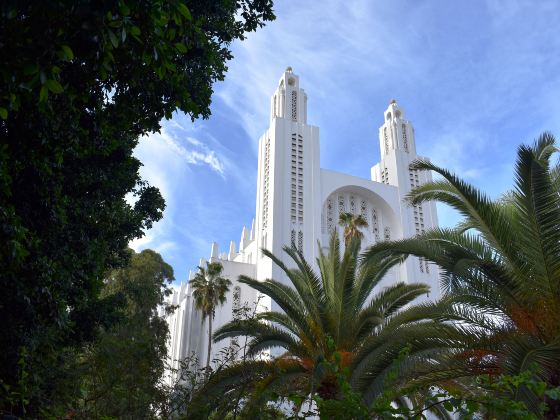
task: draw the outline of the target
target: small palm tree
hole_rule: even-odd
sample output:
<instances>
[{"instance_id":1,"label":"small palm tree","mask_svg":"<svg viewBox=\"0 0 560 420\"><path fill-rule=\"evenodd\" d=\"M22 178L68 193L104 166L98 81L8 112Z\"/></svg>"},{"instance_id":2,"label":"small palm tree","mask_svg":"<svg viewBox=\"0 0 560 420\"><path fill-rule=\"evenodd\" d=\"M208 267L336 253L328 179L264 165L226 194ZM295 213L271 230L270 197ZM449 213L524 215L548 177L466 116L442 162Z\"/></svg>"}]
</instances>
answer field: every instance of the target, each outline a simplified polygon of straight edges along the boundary
<instances>
[{"instance_id":1,"label":"small palm tree","mask_svg":"<svg viewBox=\"0 0 560 420\"><path fill-rule=\"evenodd\" d=\"M360 230L360 228L364 228L368 226L368 223L365 218L361 215L356 215L352 213L348 212L344 212L339 214L339 225L344 227L344 235L345 245L348 246L351 240L355 238L359 240L363 239L364 234Z\"/></svg>"},{"instance_id":2,"label":"small palm tree","mask_svg":"<svg viewBox=\"0 0 560 420\"><path fill-rule=\"evenodd\" d=\"M531 365L538 365L536 377L554 387L560 385L560 200L557 168L551 168L551 156L556 150L554 136L543 133L532 147L519 146L515 177L515 189L498 200L493 200L448 171L428 162L418 161L411 165L412 169L433 171L441 175L443 179L418 187L410 193L409 201L414 204L435 200L449 205L459 211L465 219L456 229L436 229L414 238L374 246L367 253L366 258L378 259L381 253L389 257L413 255L430 260L442 267L443 283L449 300L455 303L447 317L460 321L462 325L471 325L482 338L466 345L471 349L465 352L474 373L500 373L516 375L528 370ZM526 387L515 396L523 401L536 410L541 399ZM560 407L549 404L555 415L560 415Z\"/></svg>"},{"instance_id":3,"label":"small palm tree","mask_svg":"<svg viewBox=\"0 0 560 420\"><path fill-rule=\"evenodd\" d=\"M342 253L337 233L333 231L327 255L319 247L318 274L295 247L283 247L297 268L289 268L277 257L266 250L262 251L281 268L289 280L290 286L275 280L260 281L241 275L239 281L268 296L281 308L282 312L270 311L258 314L257 321L235 320L218 329L214 335L214 341L240 336L249 337L248 353L254 356L274 348L283 350L283 354L269 362L255 360L255 372L267 372L271 373L261 377L268 386L284 386L288 383L304 395L316 393L324 399L337 399L340 390L335 376L329 366L337 365L337 372L348 372L347 377L354 387L362 392L367 403L382 392L392 365L406 347L410 349L406 362L399 370L404 371L425 354L429 354L433 346L440 348L445 340L445 330L453 328L432 321L438 305L407 306L412 302L429 291L429 285L397 283L375 293L375 288L388 270L400 262L400 257L378 263L371 261L364 265L358 264L359 241L352 240Z\"/></svg>"},{"instance_id":4,"label":"small palm tree","mask_svg":"<svg viewBox=\"0 0 560 420\"><path fill-rule=\"evenodd\" d=\"M223 269L222 263L216 262L207 262L206 268L198 266L198 271L194 278L190 281L190 285L196 308L201 311L203 320L208 319L208 342L206 368L208 370L210 363L212 339L212 322L215 315L216 306L225 304L226 298L226 294L229 290L231 281L221 276Z\"/></svg>"}]
</instances>

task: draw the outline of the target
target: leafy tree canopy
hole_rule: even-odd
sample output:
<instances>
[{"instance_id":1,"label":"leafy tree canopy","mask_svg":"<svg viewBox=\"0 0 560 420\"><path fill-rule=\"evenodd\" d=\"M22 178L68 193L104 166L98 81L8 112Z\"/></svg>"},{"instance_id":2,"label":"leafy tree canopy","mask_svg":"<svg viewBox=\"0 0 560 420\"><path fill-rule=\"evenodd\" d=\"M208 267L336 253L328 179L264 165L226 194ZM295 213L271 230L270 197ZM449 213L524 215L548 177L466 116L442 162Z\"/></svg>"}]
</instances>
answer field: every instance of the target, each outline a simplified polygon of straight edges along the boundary
<instances>
[{"instance_id":1,"label":"leafy tree canopy","mask_svg":"<svg viewBox=\"0 0 560 420\"><path fill-rule=\"evenodd\" d=\"M145 250L138 254L133 252L129 266L111 272L102 291L102 296L112 296L119 295L127 302L122 308L121 320L110 328L103 330L92 345L87 346L81 357L81 362L84 372L79 381L81 392L78 400L73 401L73 407L80 413L80 417L96 418L102 416L140 418L155 418L158 410L165 410L167 397L166 391L161 384L167 352L166 343L168 328L166 321L157 315L158 308L165 306L165 297L171 292L167 285L174 279L172 267L167 264L158 253L151 250Z\"/></svg>"},{"instance_id":2,"label":"leafy tree canopy","mask_svg":"<svg viewBox=\"0 0 560 420\"><path fill-rule=\"evenodd\" d=\"M138 171L141 163L131 155L139 136L158 130L160 120L179 109L193 118L208 117L213 82L224 79L227 61L232 58L230 44L274 18L271 0L129 1L115 0L98 3L83 1L25 1L7 0L0 4L0 54L3 58L0 74L0 286L0 319L9 327L0 331L0 379L4 389L13 389L22 378L21 357L26 354L25 366L34 373L26 378L26 388L36 401L49 401L48 372L56 372L58 349L92 339L96 327L110 322L109 310L114 304L98 298L106 270L123 264L127 260L126 245L163 216L164 201L158 190L141 181ZM134 198L133 206L124 198L128 194Z\"/></svg>"}]
</instances>

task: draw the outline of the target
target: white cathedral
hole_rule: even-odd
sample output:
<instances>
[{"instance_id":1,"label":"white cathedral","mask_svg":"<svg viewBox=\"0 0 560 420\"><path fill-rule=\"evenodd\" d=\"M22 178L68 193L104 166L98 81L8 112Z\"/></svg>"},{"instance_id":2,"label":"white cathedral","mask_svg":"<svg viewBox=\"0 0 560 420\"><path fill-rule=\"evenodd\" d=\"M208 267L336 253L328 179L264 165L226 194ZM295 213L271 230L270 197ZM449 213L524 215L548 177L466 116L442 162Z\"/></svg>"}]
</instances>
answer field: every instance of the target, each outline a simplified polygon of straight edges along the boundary
<instances>
[{"instance_id":1,"label":"white cathedral","mask_svg":"<svg viewBox=\"0 0 560 420\"><path fill-rule=\"evenodd\" d=\"M308 261L314 262L317 256L317 242L327 245L330 231L343 228L338 226L339 214L345 212L362 215L369 225L364 232L363 247L368 246L382 240L405 238L437 226L436 208L433 203L410 206L402 200L412 188L431 180L431 173L409 170L409 164L417 158L414 128L405 118L403 110L393 99L385 111L379 133L381 161L371 168L371 180L340 173L320 167L319 128L307 123L307 95L300 85L298 77L289 66L281 77L270 102L270 127L259 139L256 214L250 230L243 226L239 246L231 240L228 253L220 253L216 243L212 243L209 261L222 263L224 270L222 274L233 282L225 304L217 309L213 324L215 330L230 320L235 309L246 303L251 304L257 301L257 292L236 280L242 274L261 280L269 278L286 281L280 269L261 253L261 249L267 249L287 262L281 247L293 243L302 251ZM172 295L170 302L178 307L168 318L170 337L168 350L170 363L176 368L179 360L195 353L201 366L206 364L206 351L208 340L207 324L195 308L188 283L181 283L179 290ZM422 260L412 257L387 275L380 287L399 281L428 283L432 290L430 300L439 297L438 269ZM212 346L212 359L232 343L223 341ZM261 297L258 303L266 309L278 310L268 297ZM204 266L205 260L201 257L200 266Z\"/></svg>"}]
</instances>

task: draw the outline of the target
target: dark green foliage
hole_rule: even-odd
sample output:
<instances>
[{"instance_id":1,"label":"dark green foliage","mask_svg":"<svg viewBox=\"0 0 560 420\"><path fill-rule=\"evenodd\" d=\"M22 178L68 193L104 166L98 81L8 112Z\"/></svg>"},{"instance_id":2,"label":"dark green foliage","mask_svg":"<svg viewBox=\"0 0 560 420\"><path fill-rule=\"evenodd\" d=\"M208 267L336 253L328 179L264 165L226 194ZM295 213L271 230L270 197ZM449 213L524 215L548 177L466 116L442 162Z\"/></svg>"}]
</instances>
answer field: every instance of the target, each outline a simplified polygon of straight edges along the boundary
<instances>
[{"instance_id":1,"label":"dark green foliage","mask_svg":"<svg viewBox=\"0 0 560 420\"><path fill-rule=\"evenodd\" d=\"M438 392L432 386L432 393L425 399L421 405L415 404L415 408L409 411L410 415L406 418L415 417L425 412L428 408L433 409L437 407L445 413L453 413L458 417L464 419L474 419L489 418L523 420L535 420L545 418L557 418L556 414L550 411L550 404L541 402L536 409L530 409L525 402L518 400L517 395L525 389L529 389L541 398L547 399L551 402L555 402L560 399L560 387L552 388L548 387L546 383L535 378L535 373L538 367L534 364L530 369L517 375L480 375L470 384L472 392L464 393L452 393Z\"/></svg>"},{"instance_id":2,"label":"dark green foliage","mask_svg":"<svg viewBox=\"0 0 560 420\"><path fill-rule=\"evenodd\" d=\"M208 117L213 82L224 79L227 60L231 59L230 43L274 18L270 0L128 1L115 0L98 3L83 1L31 1L8 0L0 3L0 182L0 317L4 326L0 333L0 378L2 382L0 409L8 407L8 393L14 390L23 372L17 364L24 354L28 371L26 391L32 408L52 403L55 377L64 363L63 350L92 339L97 328L111 323L113 302L98 299L103 277L108 268L122 266L127 260L126 245L163 216L164 201L158 191L141 180L138 173L140 162L131 155L140 136L159 129L159 121L179 109L193 118ZM136 199L133 206L124 199L128 193Z\"/></svg>"},{"instance_id":3,"label":"dark green foliage","mask_svg":"<svg viewBox=\"0 0 560 420\"><path fill-rule=\"evenodd\" d=\"M73 404L82 417L91 417L96 418L102 415L118 418L152 418L156 416L156 410L166 406L167 395L160 383L164 370L164 361L167 354L166 347L168 328L166 321L157 315L157 309L164 304L164 299L171 291L166 287L173 279L173 269L163 261L160 255L151 250L145 250L138 254L133 254L129 266L111 272L102 291L102 296L120 296L127 301L122 313L122 320L112 327L102 331L96 341L91 345L87 346L80 359L85 373L80 379L82 397Z\"/></svg>"}]
</instances>

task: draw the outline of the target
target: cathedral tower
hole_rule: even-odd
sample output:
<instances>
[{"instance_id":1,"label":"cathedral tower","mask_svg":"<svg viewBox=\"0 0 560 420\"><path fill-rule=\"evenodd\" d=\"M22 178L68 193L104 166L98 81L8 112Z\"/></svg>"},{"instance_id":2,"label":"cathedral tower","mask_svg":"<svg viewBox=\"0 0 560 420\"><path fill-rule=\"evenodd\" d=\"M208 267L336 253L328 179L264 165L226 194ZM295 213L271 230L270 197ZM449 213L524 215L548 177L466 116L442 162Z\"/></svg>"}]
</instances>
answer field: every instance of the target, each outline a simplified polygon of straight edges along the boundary
<instances>
[{"instance_id":1,"label":"cathedral tower","mask_svg":"<svg viewBox=\"0 0 560 420\"><path fill-rule=\"evenodd\" d=\"M223 275L233 282L225 304L217 308L213 324L218 328L236 317L241 304L259 303L259 309L282 310L268 297L262 297L259 292L238 281L240 275L263 280L270 278L289 284L282 270L260 252L264 247L289 265L292 261L281 251L284 246L293 244L302 251L309 263L314 266L318 243L325 247L332 232L336 230L341 237L343 228L339 224L340 213L350 213L362 216L368 223L362 242L364 248L383 240L396 240L412 236L437 226L436 208L432 202L411 207L404 200L411 189L432 179L429 173L410 170L409 164L417 158L414 129L397 103L393 100L383 114L383 123L379 130L381 161L371 169L371 180L320 167L319 128L307 124L307 95L300 86L298 76L288 67L283 73L271 98L269 127L259 140L256 207L256 214L250 230L243 226L238 249L234 240L229 243L229 253L220 252L217 242L211 244L210 261L223 264ZM180 308L167 317L170 327L169 355L177 368L176 359L184 358L194 352L202 363L206 362L204 349L210 339L199 312L194 307L190 286L183 287L173 295L172 302ZM438 273L437 268L415 258L408 258L404 263L388 272L378 286L378 291L396 282L420 282L430 284L432 292L426 299L436 299L439 295ZM231 339L213 345L210 361L227 348L238 349L239 341ZM284 350L271 348L270 354L280 354Z\"/></svg>"},{"instance_id":2,"label":"cathedral tower","mask_svg":"<svg viewBox=\"0 0 560 420\"><path fill-rule=\"evenodd\" d=\"M412 170L408 166L417 159L428 160L430 159L417 155L414 129L412 125L405 117L404 110L392 99L384 114L384 123L379 129L379 139L381 162L371 168L371 176L373 181L397 187L401 207L400 218L404 237L412 236L438 226L436 209L434 203L426 203L410 206L405 201L406 195L414 188L432 180L431 172ZM417 261L418 273L414 273L411 266L407 268L407 277L412 278L429 274L431 268L426 261ZM417 281L424 281L420 277Z\"/></svg>"},{"instance_id":3,"label":"cathedral tower","mask_svg":"<svg viewBox=\"0 0 560 420\"><path fill-rule=\"evenodd\" d=\"M256 215L257 219L257 246L272 251L275 255L282 256L282 247L293 243L308 256L313 254L314 241L309 240L315 236L315 230L318 225L313 209L314 195L318 193L318 180L320 176L319 157L319 128L307 124L307 96L304 90L300 88L298 77L289 66L281 76L276 90L271 98L270 117L270 127L259 140L259 157L257 185ZM278 267L273 266L270 260L259 254L258 278L281 277Z\"/></svg>"}]
</instances>

